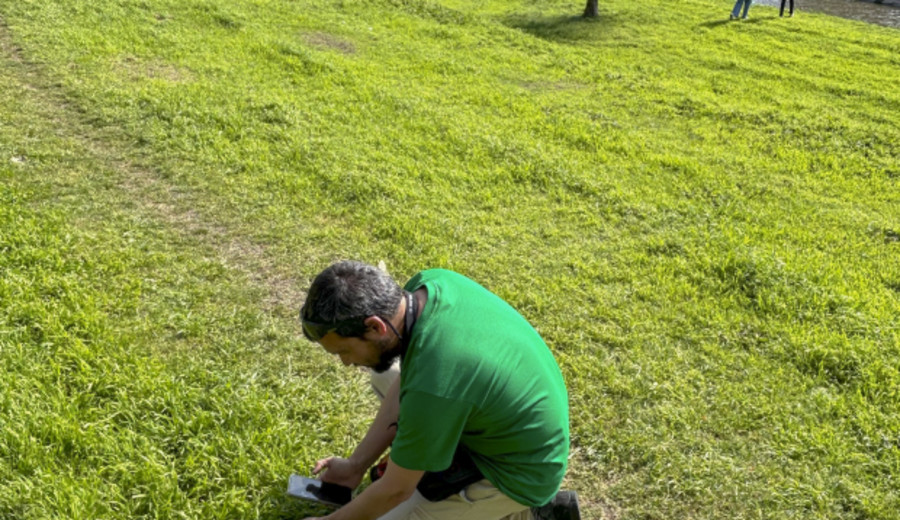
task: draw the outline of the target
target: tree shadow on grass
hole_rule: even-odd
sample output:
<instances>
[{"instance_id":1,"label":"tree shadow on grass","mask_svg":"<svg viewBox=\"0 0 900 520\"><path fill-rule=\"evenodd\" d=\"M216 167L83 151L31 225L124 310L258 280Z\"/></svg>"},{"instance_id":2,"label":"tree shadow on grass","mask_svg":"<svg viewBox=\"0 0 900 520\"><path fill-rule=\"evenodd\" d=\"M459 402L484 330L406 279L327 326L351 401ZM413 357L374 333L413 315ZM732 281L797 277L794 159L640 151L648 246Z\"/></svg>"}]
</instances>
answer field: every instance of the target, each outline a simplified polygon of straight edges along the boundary
<instances>
[{"instance_id":1,"label":"tree shadow on grass","mask_svg":"<svg viewBox=\"0 0 900 520\"><path fill-rule=\"evenodd\" d=\"M525 32L542 39L558 43L575 43L601 41L613 24L612 16L603 16L596 18L585 18L581 16L558 16L546 17L538 15L511 15L501 20L505 26Z\"/></svg>"},{"instance_id":2,"label":"tree shadow on grass","mask_svg":"<svg viewBox=\"0 0 900 520\"><path fill-rule=\"evenodd\" d=\"M699 24L698 27L710 28L714 28L733 23L737 23L737 20L724 19L722 20L716 20L703 23Z\"/></svg>"},{"instance_id":3,"label":"tree shadow on grass","mask_svg":"<svg viewBox=\"0 0 900 520\"><path fill-rule=\"evenodd\" d=\"M778 17L756 17L752 18L749 18L745 20L742 20L742 23L749 24L768 23L774 21L778 19Z\"/></svg>"},{"instance_id":4,"label":"tree shadow on grass","mask_svg":"<svg viewBox=\"0 0 900 520\"><path fill-rule=\"evenodd\" d=\"M698 27L713 28L731 24L754 24L768 22L777 19L777 17L755 17L741 20L721 19L698 24Z\"/></svg>"}]
</instances>

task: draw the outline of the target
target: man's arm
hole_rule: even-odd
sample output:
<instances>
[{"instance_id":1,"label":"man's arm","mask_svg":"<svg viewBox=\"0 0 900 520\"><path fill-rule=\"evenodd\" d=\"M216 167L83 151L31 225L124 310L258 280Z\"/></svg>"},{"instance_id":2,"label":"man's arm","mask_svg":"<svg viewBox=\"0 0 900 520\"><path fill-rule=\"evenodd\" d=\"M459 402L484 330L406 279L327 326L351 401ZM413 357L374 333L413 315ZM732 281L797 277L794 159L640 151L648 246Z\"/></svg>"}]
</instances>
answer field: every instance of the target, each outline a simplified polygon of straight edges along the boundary
<instances>
[{"instance_id":1,"label":"man's arm","mask_svg":"<svg viewBox=\"0 0 900 520\"><path fill-rule=\"evenodd\" d=\"M399 398L400 378L398 377L390 387L366 435L348 459L334 457L318 461L313 471L314 475L327 468L327 471L320 477L323 481L346 486L354 489L359 485L366 470L373 465L390 445L396 435L399 415Z\"/></svg>"},{"instance_id":2,"label":"man's arm","mask_svg":"<svg viewBox=\"0 0 900 520\"><path fill-rule=\"evenodd\" d=\"M325 520L374 520L390 511L409 498L413 493L424 471L410 470L400 467L389 459L386 472L383 477L372 484L362 493L348 504L325 518Z\"/></svg>"},{"instance_id":3,"label":"man's arm","mask_svg":"<svg viewBox=\"0 0 900 520\"><path fill-rule=\"evenodd\" d=\"M373 422L364 438L349 459L365 470L373 465L391 444L396 435L399 416L399 409L400 377L396 378L388 390L384 398Z\"/></svg>"}]
</instances>

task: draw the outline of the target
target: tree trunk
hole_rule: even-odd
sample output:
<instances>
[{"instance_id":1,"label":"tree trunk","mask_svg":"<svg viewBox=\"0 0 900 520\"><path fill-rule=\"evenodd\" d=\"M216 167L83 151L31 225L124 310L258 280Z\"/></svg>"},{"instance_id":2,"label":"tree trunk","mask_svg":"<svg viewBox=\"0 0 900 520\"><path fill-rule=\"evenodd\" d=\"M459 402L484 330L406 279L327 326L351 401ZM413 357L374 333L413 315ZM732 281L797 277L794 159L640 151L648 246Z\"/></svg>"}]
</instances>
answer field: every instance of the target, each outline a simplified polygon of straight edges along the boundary
<instances>
[{"instance_id":1,"label":"tree trunk","mask_svg":"<svg viewBox=\"0 0 900 520\"><path fill-rule=\"evenodd\" d=\"M598 5L598 0L588 0L582 17L589 18L595 18L599 16Z\"/></svg>"}]
</instances>

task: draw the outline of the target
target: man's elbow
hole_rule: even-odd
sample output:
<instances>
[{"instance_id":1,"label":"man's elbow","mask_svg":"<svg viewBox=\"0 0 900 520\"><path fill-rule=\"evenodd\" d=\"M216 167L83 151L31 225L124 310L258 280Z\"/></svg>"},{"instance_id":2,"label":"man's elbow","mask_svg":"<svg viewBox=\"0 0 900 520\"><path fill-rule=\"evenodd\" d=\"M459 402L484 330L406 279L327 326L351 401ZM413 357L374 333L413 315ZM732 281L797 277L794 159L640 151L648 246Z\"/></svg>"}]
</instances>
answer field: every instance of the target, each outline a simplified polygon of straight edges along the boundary
<instances>
[{"instance_id":1,"label":"man's elbow","mask_svg":"<svg viewBox=\"0 0 900 520\"><path fill-rule=\"evenodd\" d=\"M411 487L399 487L388 490L387 496L387 500L393 508L406 501L412 497L417 487L413 486Z\"/></svg>"},{"instance_id":2,"label":"man's elbow","mask_svg":"<svg viewBox=\"0 0 900 520\"><path fill-rule=\"evenodd\" d=\"M381 496L383 501L389 505L392 509L412 497L416 489L416 484L409 485L409 483L391 482L383 478L371 485L377 488L377 493Z\"/></svg>"},{"instance_id":3,"label":"man's elbow","mask_svg":"<svg viewBox=\"0 0 900 520\"><path fill-rule=\"evenodd\" d=\"M423 471L411 470L405 469L399 466L390 458L387 467L384 476L373 484L373 486L379 486L378 491L393 508L412 497L415 490L424 473Z\"/></svg>"}]
</instances>

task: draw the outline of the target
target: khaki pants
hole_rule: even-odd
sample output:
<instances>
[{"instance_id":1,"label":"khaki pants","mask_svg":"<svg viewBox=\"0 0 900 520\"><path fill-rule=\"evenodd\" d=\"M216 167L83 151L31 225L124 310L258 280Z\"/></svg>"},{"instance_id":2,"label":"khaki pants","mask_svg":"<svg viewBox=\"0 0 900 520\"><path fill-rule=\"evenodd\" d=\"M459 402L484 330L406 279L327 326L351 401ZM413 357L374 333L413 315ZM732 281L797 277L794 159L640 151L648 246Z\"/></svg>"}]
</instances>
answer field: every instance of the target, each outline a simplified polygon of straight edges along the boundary
<instances>
[{"instance_id":1,"label":"khaki pants","mask_svg":"<svg viewBox=\"0 0 900 520\"><path fill-rule=\"evenodd\" d=\"M532 520L530 509L512 500L485 479L470 485L458 494L439 502L428 502L417 490L411 498L378 519L381 520Z\"/></svg>"},{"instance_id":2,"label":"khaki pants","mask_svg":"<svg viewBox=\"0 0 900 520\"><path fill-rule=\"evenodd\" d=\"M469 486L459 493L439 502L430 502L416 490L412 497L378 519L379 520L531 520L532 516L529 508L516 502L504 494L486 479L484 479ZM371 383L374 392L381 400L400 373L399 360L392 368L381 374L371 373Z\"/></svg>"}]
</instances>

